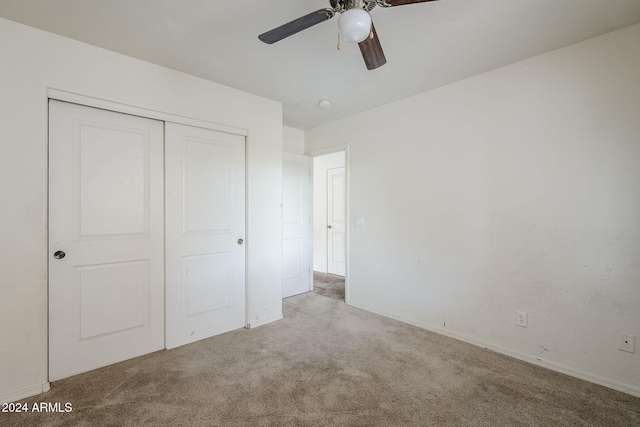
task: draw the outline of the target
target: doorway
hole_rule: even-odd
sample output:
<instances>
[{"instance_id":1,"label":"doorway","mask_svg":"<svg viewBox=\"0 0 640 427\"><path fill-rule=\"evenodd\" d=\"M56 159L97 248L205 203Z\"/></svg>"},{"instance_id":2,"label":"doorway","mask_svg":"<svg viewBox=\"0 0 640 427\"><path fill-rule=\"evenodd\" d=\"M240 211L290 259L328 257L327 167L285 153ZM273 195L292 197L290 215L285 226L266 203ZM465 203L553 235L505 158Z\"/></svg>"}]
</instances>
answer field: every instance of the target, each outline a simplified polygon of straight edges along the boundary
<instances>
[{"instance_id":1,"label":"doorway","mask_svg":"<svg viewBox=\"0 0 640 427\"><path fill-rule=\"evenodd\" d=\"M344 149L333 152L320 154L313 157L313 288L316 293L345 301L348 300L345 279L347 275L347 238L348 226L347 203L347 176L346 153Z\"/></svg>"}]
</instances>

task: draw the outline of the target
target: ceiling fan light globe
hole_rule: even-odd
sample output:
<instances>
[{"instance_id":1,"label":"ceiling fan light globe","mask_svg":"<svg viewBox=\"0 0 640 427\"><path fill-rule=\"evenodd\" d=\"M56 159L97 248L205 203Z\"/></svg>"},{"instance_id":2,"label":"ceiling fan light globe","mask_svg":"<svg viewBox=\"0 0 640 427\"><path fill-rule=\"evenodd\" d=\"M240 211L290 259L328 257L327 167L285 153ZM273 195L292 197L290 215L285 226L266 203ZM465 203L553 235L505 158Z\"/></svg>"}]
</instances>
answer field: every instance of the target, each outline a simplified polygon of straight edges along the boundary
<instances>
[{"instance_id":1,"label":"ceiling fan light globe","mask_svg":"<svg viewBox=\"0 0 640 427\"><path fill-rule=\"evenodd\" d=\"M359 43L366 39L370 35L372 21L369 13L362 9L353 8L346 11L340 15L338 22L340 38L346 42L355 43Z\"/></svg>"}]
</instances>

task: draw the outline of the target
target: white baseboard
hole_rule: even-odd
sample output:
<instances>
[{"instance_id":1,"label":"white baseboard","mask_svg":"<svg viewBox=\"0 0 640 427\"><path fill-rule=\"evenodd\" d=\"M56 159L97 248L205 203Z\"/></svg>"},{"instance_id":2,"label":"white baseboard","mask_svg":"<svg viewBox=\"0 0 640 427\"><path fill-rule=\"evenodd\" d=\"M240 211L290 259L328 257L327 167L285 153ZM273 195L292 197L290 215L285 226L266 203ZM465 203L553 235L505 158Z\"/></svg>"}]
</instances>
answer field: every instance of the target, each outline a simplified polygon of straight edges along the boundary
<instances>
[{"instance_id":1,"label":"white baseboard","mask_svg":"<svg viewBox=\"0 0 640 427\"><path fill-rule=\"evenodd\" d=\"M247 329L251 329L271 323L280 320L284 318L283 313L279 313L279 314L274 315L257 320L247 323L246 327Z\"/></svg>"},{"instance_id":2,"label":"white baseboard","mask_svg":"<svg viewBox=\"0 0 640 427\"><path fill-rule=\"evenodd\" d=\"M349 305L386 317L390 318L461 341L480 347L536 365L583 380L631 395L636 397L640 397L640 387L627 384L591 373L572 368L561 364L517 351L491 343L484 342L475 338L469 336L433 326L425 323L406 319L401 316L393 314L361 304L348 303Z\"/></svg>"},{"instance_id":3,"label":"white baseboard","mask_svg":"<svg viewBox=\"0 0 640 427\"><path fill-rule=\"evenodd\" d=\"M39 394L44 393L50 390L50 386L49 382L45 382L47 383L27 387L8 393L0 395L0 403L4 403L15 402L25 398L31 397Z\"/></svg>"}]
</instances>

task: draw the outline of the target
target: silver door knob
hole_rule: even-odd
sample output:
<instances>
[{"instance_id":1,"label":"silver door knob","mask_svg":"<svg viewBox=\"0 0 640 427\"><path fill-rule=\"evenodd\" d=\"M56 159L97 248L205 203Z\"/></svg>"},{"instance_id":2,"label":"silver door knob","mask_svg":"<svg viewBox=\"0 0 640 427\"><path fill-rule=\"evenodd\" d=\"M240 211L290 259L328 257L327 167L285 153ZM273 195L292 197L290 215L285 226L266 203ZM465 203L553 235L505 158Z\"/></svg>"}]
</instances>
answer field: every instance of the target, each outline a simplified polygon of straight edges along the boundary
<instances>
[{"instance_id":1,"label":"silver door knob","mask_svg":"<svg viewBox=\"0 0 640 427\"><path fill-rule=\"evenodd\" d=\"M328 225L327 228L329 229L334 228L330 225Z\"/></svg>"},{"instance_id":2,"label":"silver door knob","mask_svg":"<svg viewBox=\"0 0 640 427\"><path fill-rule=\"evenodd\" d=\"M237 243L240 245L244 244L242 243L244 242L242 238L238 239Z\"/></svg>"},{"instance_id":3,"label":"silver door knob","mask_svg":"<svg viewBox=\"0 0 640 427\"><path fill-rule=\"evenodd\" d=\"M66 255L67 254L63 251L56 251L53 256L54 256L55 259L63 259Z\"/></svg>"}]
</instances>

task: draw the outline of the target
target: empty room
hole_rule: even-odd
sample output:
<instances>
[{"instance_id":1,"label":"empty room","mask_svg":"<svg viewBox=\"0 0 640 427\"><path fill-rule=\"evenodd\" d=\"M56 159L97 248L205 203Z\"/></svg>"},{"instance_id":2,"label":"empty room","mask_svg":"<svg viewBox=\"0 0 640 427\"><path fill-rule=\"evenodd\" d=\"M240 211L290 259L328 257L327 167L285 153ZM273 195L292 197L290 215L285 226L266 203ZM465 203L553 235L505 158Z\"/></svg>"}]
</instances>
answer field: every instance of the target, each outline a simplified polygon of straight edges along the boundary
<instances>
[{"instance_id":1,"label":"empty room","mask_svg":"<svg viewBox=\"0 0 640 427\"><path fill-rule=\"evenodd\" d=\"M0 0L0 406L0 426L328 426L640 426L640 150L640 3L636 0L234 0Z\"/></svg>"}]
</instances>

